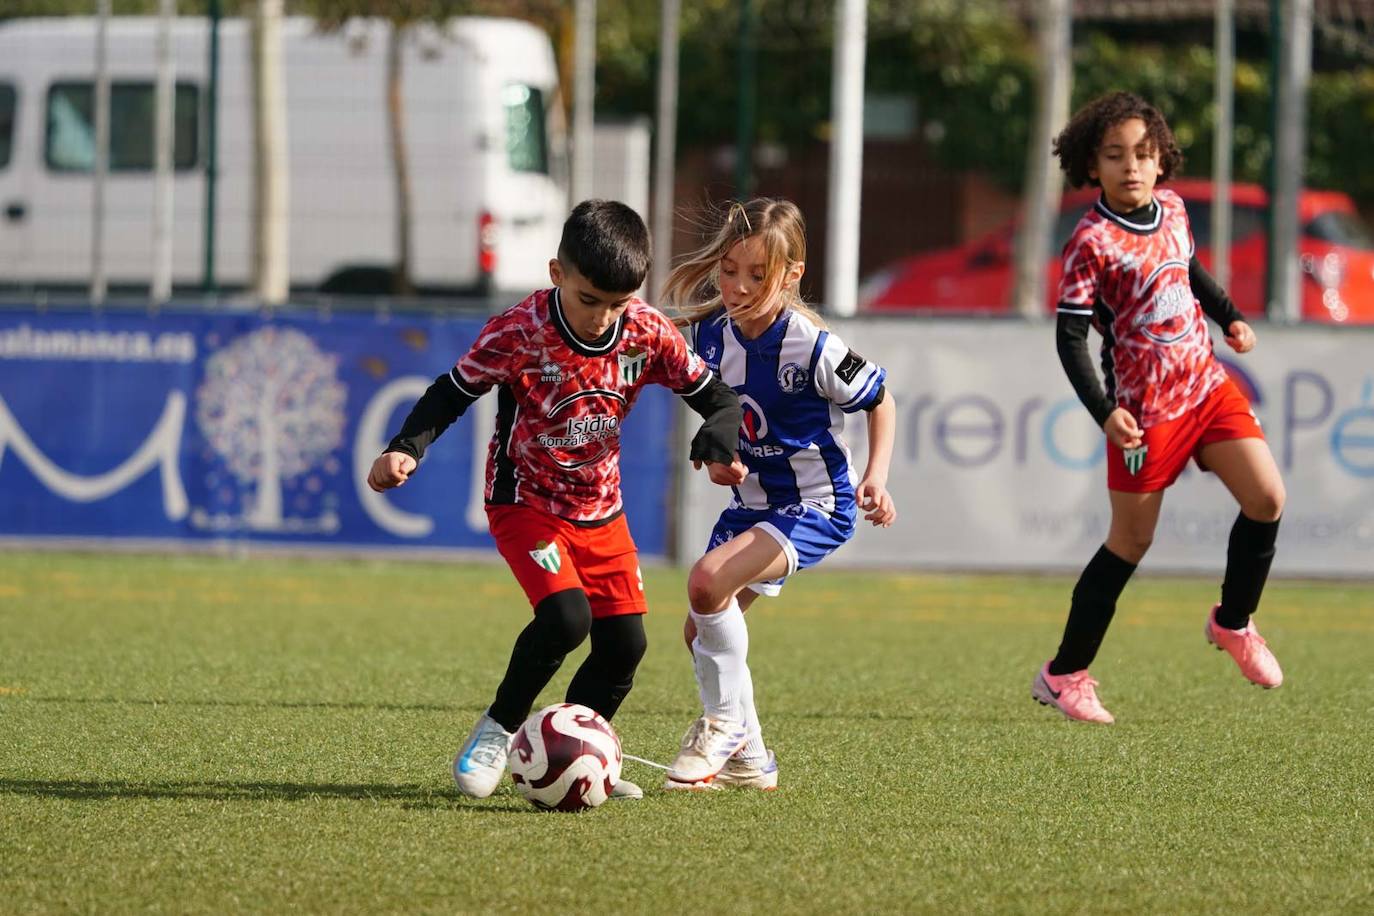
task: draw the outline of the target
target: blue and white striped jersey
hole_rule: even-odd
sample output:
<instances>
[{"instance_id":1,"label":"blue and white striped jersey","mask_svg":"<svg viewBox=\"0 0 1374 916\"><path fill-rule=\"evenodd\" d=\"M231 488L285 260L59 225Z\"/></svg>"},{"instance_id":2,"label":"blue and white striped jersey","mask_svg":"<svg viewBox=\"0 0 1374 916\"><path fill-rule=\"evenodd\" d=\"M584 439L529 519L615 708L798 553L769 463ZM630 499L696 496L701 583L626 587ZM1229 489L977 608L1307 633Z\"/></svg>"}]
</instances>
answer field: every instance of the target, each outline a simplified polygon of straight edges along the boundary
<instances>
[{"instance_id":1,"label":"blue and white striped jersey","mask_svg":"<svg viewBox=\"0 0 1374 916\"><path fill-rule=\"evenodd\" d=\"M746 340L722 309L690 326L689 339L697 353L724 382L738 391L744 412L738 452L750 471L746 480L734 489L736 506L755 509L805 504L829 514L854 515L857 477L851 467L850 451L843 438L844 415L873 406L887 372L849 349L837 336L787 309L758 339Z\"/></svg>"}]
</instances>

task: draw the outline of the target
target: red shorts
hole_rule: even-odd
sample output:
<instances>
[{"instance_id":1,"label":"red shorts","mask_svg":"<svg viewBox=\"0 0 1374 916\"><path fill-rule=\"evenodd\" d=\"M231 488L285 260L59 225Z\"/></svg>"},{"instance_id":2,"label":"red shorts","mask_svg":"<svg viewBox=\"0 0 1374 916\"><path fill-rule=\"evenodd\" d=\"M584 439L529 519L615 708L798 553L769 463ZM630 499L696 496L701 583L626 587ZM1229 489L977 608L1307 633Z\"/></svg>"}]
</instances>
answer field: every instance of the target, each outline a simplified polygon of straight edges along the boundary
<instances>
[{"instance_id":1,"label":"red shorts","mask_svg":"<svg viewBox=\"0 0 1374 916\"><path fill-rule=\"evenodd\" d=\"M490 530L501 553L533 606L551 594L568 589L580 589L586 592L594 618L646 613L647 608L636 547L623 514L611 522L595 527L580 526L541 510L518 504L486 506Z\"/></svg>"},{"instance_id":2,"label":"red shorts","mask_svg":"<svg viewBox=\"0 0 1374 916\"><path fill-rule=\"evenodd\" d=\"M1108 488L1115 491L1141 493L1162 490L1173 484L1192 457L1201 469L1208 470L1200 457L1201 448L1214 443L1245 438L1265 438L1248 400L1229 378L1206 397L1201 404L1181 416L1143 430L1142 446L1125 452L1111 443L1107 442Z\"/></svg>"}]
</instances>

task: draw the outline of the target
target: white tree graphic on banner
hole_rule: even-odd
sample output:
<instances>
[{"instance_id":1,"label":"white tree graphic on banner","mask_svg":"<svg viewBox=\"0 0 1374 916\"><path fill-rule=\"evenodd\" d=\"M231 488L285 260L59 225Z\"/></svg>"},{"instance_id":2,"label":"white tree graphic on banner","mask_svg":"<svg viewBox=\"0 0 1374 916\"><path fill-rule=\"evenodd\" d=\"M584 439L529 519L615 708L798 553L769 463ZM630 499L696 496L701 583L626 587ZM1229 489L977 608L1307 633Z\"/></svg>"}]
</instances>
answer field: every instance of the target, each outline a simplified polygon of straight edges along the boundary
<instances>
[{"instance_id":1,"label":"white tree graphic on banner","mask_svg":"<svg viewBox=\"0 0 1374 916\"><path fill-rule=\"evenodd\" d=\"M279 530L283 528L282 481L302 474L323 462L342 442L345 419L346 386L337 378L337 358L321 352L309 337L295 330L267 327L239 339L207 360L204 380L197 393L197 422L207 441L238 480L255 484L255 498L243 521L254 530Z\"/></svg>"}]
</instances>

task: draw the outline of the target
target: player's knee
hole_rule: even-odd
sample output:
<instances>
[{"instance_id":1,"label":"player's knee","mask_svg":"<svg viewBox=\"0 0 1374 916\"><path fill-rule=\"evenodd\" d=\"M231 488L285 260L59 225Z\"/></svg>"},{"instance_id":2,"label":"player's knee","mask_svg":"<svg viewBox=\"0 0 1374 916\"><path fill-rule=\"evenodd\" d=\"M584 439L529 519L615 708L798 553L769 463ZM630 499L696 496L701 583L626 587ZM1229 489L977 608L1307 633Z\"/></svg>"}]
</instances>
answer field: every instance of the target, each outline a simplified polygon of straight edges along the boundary
<instances>
[{"instance_id":1,"label":"player's knee","mask_svg":"<svg viewBox=\"0 0 1374 916\"><path fill-rule=\"evenodd\" d=\"M614 680L631 680L647 649L647 639L640 614L603 618L594 623L592 629L592 650L603 670Z\"/></svg>"},{"instance_id":2,"label":"player's knee","mask_svg":"<svg viewBox=\"0 0 1374 916\"><path fill-rule=\"evenodd\" d=\"M1286 499L1286 493L1283 484L1279 483L1273 486L1267 487L1249 497L1242 503L1242 511L1247 517L1260 522L1271 522L1281 518Z\"/></svg>"},{"instance_id":3,"label":"player's knee","mask_svg":"<svg viewBox=\"0 0 1374 916\"><path fill-rule=\"evenodd\" d=\"M586 594L580 589L569 589L546 596L535 608L536 619L540 622L547 640L565 653L573 650L586 639L592 627L592 613Z\"/></svg>"},{"instance_id":4,"label":"player's knee","mask_svg":"<svg viewBox=\"0 0 1374 916\"><path fill-rule=\"evenodd\" d=\"M719 581L718 571L712 568L701 559L692 568L688 577L688 597L691 608L699 613L709 613L714 612L727 602L729 596L723 591Z\"/></svg>"},{"instance_id":5,"label":"player's knee","mask_svg":"<svg viewBox=\"0 0 1374 916\"><path fill-rule=\"evenodd\" d=\"M1107 547L1113 554L1130 563L1137 564L1141 561L1153 543L1153 532L1136 532L1128 531L1114 533L1108 540Z\"/></svg>"}]
</instances>

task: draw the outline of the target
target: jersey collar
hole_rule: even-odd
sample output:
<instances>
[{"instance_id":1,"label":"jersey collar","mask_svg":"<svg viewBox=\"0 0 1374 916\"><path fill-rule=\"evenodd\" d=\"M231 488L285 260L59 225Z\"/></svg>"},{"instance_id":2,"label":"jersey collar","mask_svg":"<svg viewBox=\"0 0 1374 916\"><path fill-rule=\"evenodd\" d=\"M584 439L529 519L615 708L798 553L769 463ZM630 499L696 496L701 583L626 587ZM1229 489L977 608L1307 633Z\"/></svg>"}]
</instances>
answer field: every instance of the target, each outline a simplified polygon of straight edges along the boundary
<instances>
[{"instance_id":1,"label":"jersey collar","mask_svg":"<svg viewBox=\"0 0 1374 916\"><path fill-rule=\"evenodd\" d=\"M762 333L757 338L751 339L745 337L734 322L730 322L730 328L737 341L747 349L757 350L767 346L781 337L785 332L793 311L789 308L784 308L778 318Z\"/></svg>"},{"instance_id":2,"label":"jersey collar","mask_svg":"<svg viewBox=\"0 0 1374 916\"><path fill-rule=\"evenodd\" d=\"M1106 205L1105 196L1100 196L1095 205L1095 210L1102 216L1129 231L1138 234L1151 234L1162 224L1162 208L1153 196L1147 204L1124 215L1114 212Z\"/></svg>"},{"instance_id":3,"label":"jersey collar","mask_svg":"<svg viewBox=\"0 0 1374 916\"><path fill-rule=\"evenodd\" d=\"M574 333L563 312L561 301L561 290L554 286L550 299L550 312L554 324L565 343L575 352L584 356L594 357L607 355L614 351L619 341L628 312L628 308L608 330L595 341L588 342L581 339Z\"/></svg>"}]
</instances>

